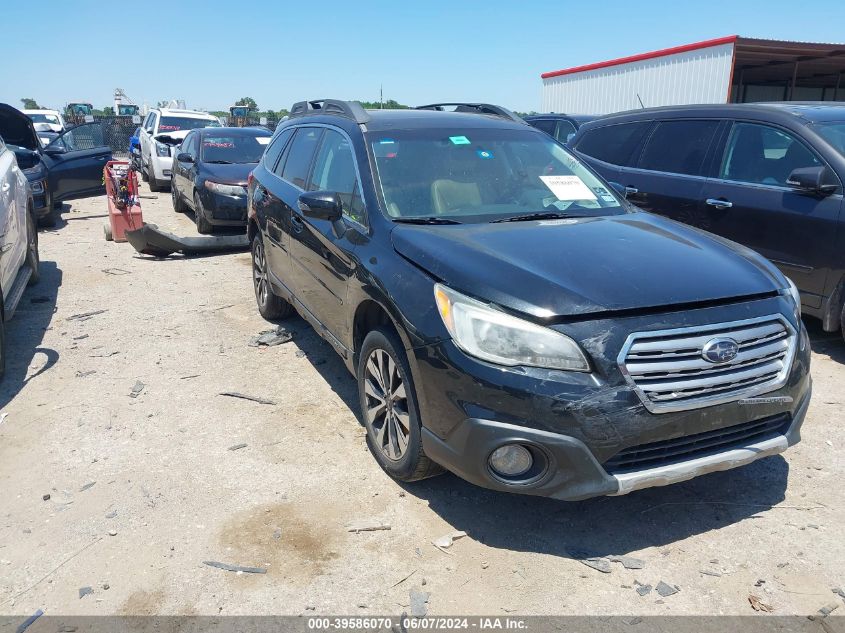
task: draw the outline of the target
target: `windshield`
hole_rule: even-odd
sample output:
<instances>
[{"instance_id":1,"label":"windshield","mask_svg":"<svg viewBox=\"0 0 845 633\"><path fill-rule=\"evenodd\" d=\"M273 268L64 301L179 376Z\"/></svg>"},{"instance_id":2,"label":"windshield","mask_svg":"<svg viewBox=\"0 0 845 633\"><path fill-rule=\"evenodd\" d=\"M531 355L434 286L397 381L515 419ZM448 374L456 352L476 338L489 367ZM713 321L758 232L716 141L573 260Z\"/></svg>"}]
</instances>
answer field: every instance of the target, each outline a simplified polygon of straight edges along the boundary
<instances>
[{"instance_id":1,"label":"windshield","mask_svg":"<svg viewBox=\"0 0 845 633\"><path fill-rule=\"evenodd\" d=\"M390 216L400 221L409 218L432 218L462 222L487 222L522 216L592 216L625 213L622 202L608 187L550 137L532 129L521 130L472 128L468 129L430 129L402 130L368 134L387 211Z\"/></svg>"},{"instance_id":2,"label":"windshield","mask_svg":"<svg viewBox=\"0 0 845 633\"><path fill-rule=\"evenodd\" d=\"M50 114L43 114L39 113L37 114L28 114L27 116L35 123L45 123L57 125L61 124L59 119L56 115Z\"/></svg>"},{"instance_id":3,"label":"windshield","mask_svg":"<svg viewBox=\"0 0 845 633\"><path fill-rule=\"evenodd\" d=\"M814 127L815 131L821 136L839 153L845 157L845 121L839 121L835 122L818 123Z\"/></svg>"},{"instance_id":4,"label":"windshield","mask_svg":"<svg viewBox=\"0 0 845 633\"><path fill-rule=\"evenodd\" d=\"M266 146L271 138L271 134L242 135L207 135L202 138L201 161L213 163L258 163Z\"/></svg>"},{"instance_id":5,"label":"windshield","mask_svg":"<svg viewBox=\"0 0 845 633\"><path fill-rule=\"evenodd\" d=\"M188 130L207 127L220 127L220 122L216 119L211 119L187 117L180 117L162 116L158 128L158 133Z\"/></svg>"}]
</instances>

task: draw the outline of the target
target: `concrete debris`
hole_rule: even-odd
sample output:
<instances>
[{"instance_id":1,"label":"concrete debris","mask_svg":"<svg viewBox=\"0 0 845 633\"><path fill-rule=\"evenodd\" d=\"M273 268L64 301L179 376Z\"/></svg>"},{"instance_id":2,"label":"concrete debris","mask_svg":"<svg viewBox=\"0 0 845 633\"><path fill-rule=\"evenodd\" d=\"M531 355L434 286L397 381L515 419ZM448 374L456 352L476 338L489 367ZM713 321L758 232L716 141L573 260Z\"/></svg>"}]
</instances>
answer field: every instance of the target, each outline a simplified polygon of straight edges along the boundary
<instances>
[{"instance_id":1,"label":"concrete debris","mask_svg":"<svg viewBox=\"0 0 845 633\"><path fill-rule=\"evenodd\" d=\"M259 347L263 346L270 347L275 346L289 342L293 339L293 333L290 332L280 324L277 328L260 332L258 336L251 338L247 345L251 347Z\"/></svg>"},{"instance_id":2,"label":"concrete debris","mask_svg":"<svg viewBox=\"0 0 845 633\"><path fill-rule=\"evenodd\" d=\"M45 501L46 501L50 500L51 496L50 494L46 494L42 496L42 500Z\"/></svg>"},{"instance_id":3,"label":"concrete debris","mask_svg":"<svg viewBox=\"0 0 845 633\"><path fill-rule=\"evenodd\" d=\"M839 607L838 603L829 603L823 607L819 609L818 614L823 617L825 617L829 615Z\"/></svg>"},{"instance_id":4,"label":"concrete debris","mask_svg":"<svg viewBox=\"0 0 845 633\"><path fill-rule=\"evenodd\" d=\"M837 587L832 589L832 592L840 597L844 600L845 600L845 591L841 588Z\"/></svg>"},{"instance_id":5,"label":"concrete debris","mask_svg":"<svg viewBox=\"0 0 845 633\"><path fill-rule=\"evenodd\" d=\"M137 398L141 393L144 389L146 385L142 381L137 381L133 386L129 395L133 398Z\"/></svg>"},{"instance_id":6,"label":"concrete debris","mask_svg":"<svg viewBox=\"0 0 845 633\"><path fill-rule=\"evenodd\" d=\"M230 451L235 451L239 450L248 446L246 443L241 443L229 447L227 450Z\"/></svg>"},{"instance_id":7,"label":"concrete debris","mask_svg":"<svg viewBox=\"0 0 845 633\"><path fill-rule=\"evenodd\" d=\"M84 313L76 314L71 316L66 319L66 321L71 321L75 320L80 321L84 321L89 319L93 317L104 313L108 311L107 309L103 309Z\"/></svg>"},{"instance_id":8,"label":"concrete debris","mask_svg":"<svg viewBox=\"0 0 845 633\"><path fill-rule=\"evenodd\" d=\"M113 275L119 276L123 275L130 274L130 272L123 269L117 268L107 268L102 270L103 273Z\"/></svg>"},{"instance_id":9,"label":"concrete debris","mask_svg":"<svg viewBox=\"0 0 845 633\"><path fill-rule=\"evenodd\" d=\"M636 584L640 585L636 588L636 592L641 596L645 596L649 594L653 589L652 585L648 584L641 584L635 581L635 585Z\"/></svg>"},{"instance_id":10,"label":"concrete debris","mask_svg":"<svg viewBox=\"0 0 845 633\"><path fill-rule=\"evenodd\" d=\"M112 529L113 530L109 530L108 533L111 536L115 536L117 535L117 531Z\"/></svg>"},{"instance_id":11,"label":"concrete debris","mask_svg":"<svg viewBox=\"0 0 845 633\"><path fill-rule=\"evenodd\" d=\"M761 598L753 594L749 594L747 598L752 608L756 611L770 613L775 609L770 605L762 602Z\"/></svg>"},{"instance_id":12,"label":"concrete debris","mask_svg":"<svg viewBox=\"0 0 845 633\"><path fill-rule=\"evenodd\" d=\"M280 528L276 528L273 533L273 537L276 541L277 540L281 539L282 534L282 530Z\"/></svg>"},{"instance_id":13,"label":"concrete debris","mask_svg":"<svg viewBox=\"0 0 845 633\"><path fill-rule=\"evenodd\" d=\"M602 557L596 557L590 556L583 552L569 552L570 556L588 567L603 573L611 573L611 566L610 561Z\"/></svg>"},{"instance_id":14,"label":"concrete debris","mask_svg":"<svg viewBox=\"0 0 845 633\"><path fill-rule=\"evenodd\" d=\"M363 521L354 522L347 525L347 531L353 533L377 531L384 531L393 529L391 525L378 520L361 520Z\"/></svg>"},{"instance_id":15,"label":"concrete debris","mask_svg":"<svg viewBox=\"0 0 845 633\"><path fill-rule=\"evenodd\" d=\"M105 515L105 518L110 519L116 518L117 514L117 511L113 511Z\"/></svg>"},{"instance_id":16,"label":"concrete debris","mask_svg":"<svg viewBox=\"0 0 845 633\"><path fill-rule=\"evenodd\" d=\"M680 590L678 586L674 585L670 585L664 582L665 581L660 581L655 588L656 592L662 597L667 597L679 592Z\"/></svg>"},{"instance_id":17,"label":"concrete debris","mask_svg":"<svg viewBox=\"0 0 845 633\"><path fill-rule=\"evenodd\" d=\"M276 403L270 400L237 392L222 392L217 395L230 397L235 398L243 399L266 405L275 405Z\"/></svg>"},{"instance_id":18,"label":"concrete debris","mask_svg":"<svg viewBox=\"0 0 845 633\"><path fill-rule=\"evenodd\" d=\"M266 574L266 568L253 567L249 567L233 565L216 561L203 561L203 564L212 567L228 571L258 574Z\"/></svg>"},{"instance_id":19,"label":"concrete debris","mask_svg":"<svg viewBox=\"0 0 845 633\"><path fill-rule=\"evenodd\" d=\"M79 597L79 599L81 599L87 595L92 594L93 594L93 589L89 586L85 586L78 589Z\"/></svg>"},{"instance_id":20,"label":"concrete debris","mask_svg":"<svg viewBox=\"0 0 845 633\"><path fill-rule=\"evenodd\" d=\"M411 589L409 593L410 597L410 616L420 618L426 616L427 612L430 595L431 593L419 591L415 589Z\"/></svg>"},{"instance_id":21,"label":"concrete debris","mask_svg":"<svg viewBox=\"0 0 845 633\"><path fill-rule=\"evenodd\" d=\"M85 377L97 373L96 370L89 370L87 371L77 371L75 375L79 378Z\"/></svg>"},{"instance_id":22,"label":"concrete debris","mask_svg":"<svg viewBox=\"0 0 845 633\"><path fill-rule=\"evenodd\" d=\"M718 571L702 569L700 572L702 574L715 577L721 577L722 573L718 572Z\"/></svg>"},{"instance_id":23,"label":"concrete debris","mask_svg":"<svg viewBox=\"0 0 845 633\"><path fill-rule=\"evenodd\" d=\"M643 569L646 563L642 560L634 557L623 555L618 555L616 556L609 556L608 561L621 563L626 569L632 570Z\"/></svg>"},{"instance_id":24,"label":"concrete debris","mask_svg":"<svg viewBox=\"0 0 845 633\"><path fill-rule=\"evenodd\" d=\"M456 531L440 537L431 542L438 548L447 549L453 545L454 541L467 536L466 532L462 531Z\"/></svg>"},{"instance_id":25,"label":"concrete debris","mask_svg":"<svg viewBox=\"0 0 845 633\"><path fill-rule=\"evenodd\" d=\"M79 492L84 492L89 489L93 487L96 483L96 481L92 482L87 483L80 488Z\"/></svg>"},{"instance_id":26,"label":"concrete debris","mask_svg":"<svg viewBox=\"0 0 845 633\"><path fill-rule=\"evenodd\" d=\"M295 357L300 358L306 357L307 353L303 350L297 350L295 353Z\"/></svg>"},{"instance_id":27,"label":"concrete debris","mask_svg":"<svg viewBox=\"0 0 845 633\"><path fill-rule=\"evenodd\" d=\"M103 590L108 590L110 589L110 585L108 583L104 583L102 586Z\"/></svg>"}]
</instances>

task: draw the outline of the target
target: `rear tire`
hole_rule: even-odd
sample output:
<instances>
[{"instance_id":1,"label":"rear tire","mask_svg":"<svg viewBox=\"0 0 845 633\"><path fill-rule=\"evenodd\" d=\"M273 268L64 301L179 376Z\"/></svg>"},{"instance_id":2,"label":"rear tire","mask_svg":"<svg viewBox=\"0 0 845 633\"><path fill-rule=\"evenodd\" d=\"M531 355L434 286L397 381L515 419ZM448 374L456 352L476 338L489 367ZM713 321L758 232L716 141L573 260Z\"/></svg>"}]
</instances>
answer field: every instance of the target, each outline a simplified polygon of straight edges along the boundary
<instances>
[{"instance_id":1,"label":"rear tire","mask_svg":"<svg viewBox=\"0 0 845 633\"><path fill-rule=\"evenodd\" d=\"M141 178L143 182L148 182L149 178L148 172L147 171L144 167L143 165L143 161L141 161L141 167L140 171L141 175Z\"/></svg>"},{"instance_id":2,"label":"rear tire","mask_svg":"<svg viewBox=\"0 0 845 633\"><path fill-rule=\"evenodd\" d=\"M26 262L30 267L32 271L28 284L30 286L37 284L40 278L40 273L39 268L40 262L38 246L38 235L35 221L31 212L27 212L27 251Z\"/></svg>"},{"instance_id":3,"label":"rear tire","mask_svg":"<svg viewBox=\"0 0 845 633\"><path fill-rule=\"evenodd\" d=\"M427 457L422 446L421 429L415 390L412 377L404 349L397 335L389 329L381 327L371 331L364 340L359 356L357 374L361 412L367 432L367 444L379 465L393 478L406 483L440 474L444 469Z\"/></svg>"},{"instance_id":4,"label":"rear tire","mask_svg":"<svg viewBox=\"0 0 845 633\"><path fill-rule=\"evenodd\" d=\"M268 320L284 319L292 315L294 310L290 303L275 294L269 281L269 270L261 233L258 232L253 240L251 245L253 282L258 310L262 317Z\"/></svg>"},{"instance_id":5,"label":"rear tire","mask_svg":"<svg viewBox=\"0 0 845 633\"><path fill-rule=\"evenodd\" d=\"M194 198L194 212L197 231L202 234L211 234L213 231L213 227L206 217L205 213L199 194L195 193Z\"/></svg>"}]
</instances>

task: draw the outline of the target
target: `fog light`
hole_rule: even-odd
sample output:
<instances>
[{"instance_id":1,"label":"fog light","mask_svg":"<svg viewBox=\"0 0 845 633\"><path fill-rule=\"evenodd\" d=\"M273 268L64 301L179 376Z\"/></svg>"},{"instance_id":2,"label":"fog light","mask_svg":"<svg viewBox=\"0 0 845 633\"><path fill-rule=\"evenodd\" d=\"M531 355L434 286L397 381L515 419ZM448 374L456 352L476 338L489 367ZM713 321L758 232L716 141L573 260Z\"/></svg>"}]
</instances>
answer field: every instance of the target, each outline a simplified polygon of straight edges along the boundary
<instances>
[{"instance_id":1,"label":"fog light","mask_svg":"<svg viewBox=\"0 0 845 633\"><path fill-rule=\"evenodd\" d=\"M505 477L517 477L529 471L533 464L533 458L530 451L526 448L517 444L509 444L498 448L492 452L489 458L489 466L498 474Z\"/></svg>"}]
</instances>

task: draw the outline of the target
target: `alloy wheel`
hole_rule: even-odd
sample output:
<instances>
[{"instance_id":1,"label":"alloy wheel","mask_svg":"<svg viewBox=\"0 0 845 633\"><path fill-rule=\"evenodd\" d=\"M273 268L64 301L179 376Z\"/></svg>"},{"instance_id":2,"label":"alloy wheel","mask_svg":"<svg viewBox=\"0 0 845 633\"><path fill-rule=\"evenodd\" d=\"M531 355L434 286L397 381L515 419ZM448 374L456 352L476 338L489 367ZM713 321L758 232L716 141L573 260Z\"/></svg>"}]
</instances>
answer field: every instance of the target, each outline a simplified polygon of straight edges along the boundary
<instances>
[{"instance_id":1,"label":"alloy wheel","mask_svg":"<svg viewBox=\"0 0 845 633\"><path fill-rule=\"evenodd\" d=\"M263 246L260 240L256 239L253 246L253 277L255 293L258 303L262 306L266 304L269 290L269 284L267 276L267 270Z\"/></svg>"},{"instance_id":2,"label":"alloy wheel","mask_svg":"<svg viewBox=\"0 0 845 633\"><path fill-rule=\"evenodd\" d=\"M371 352L366 364L364 389L366 397L365 415L376 445L387 458L393 461L399 461L408 449L410 430L410 419L406 386L399 370L399 365L385 349L377 348Z\"/></svg>"}]
</instances>

